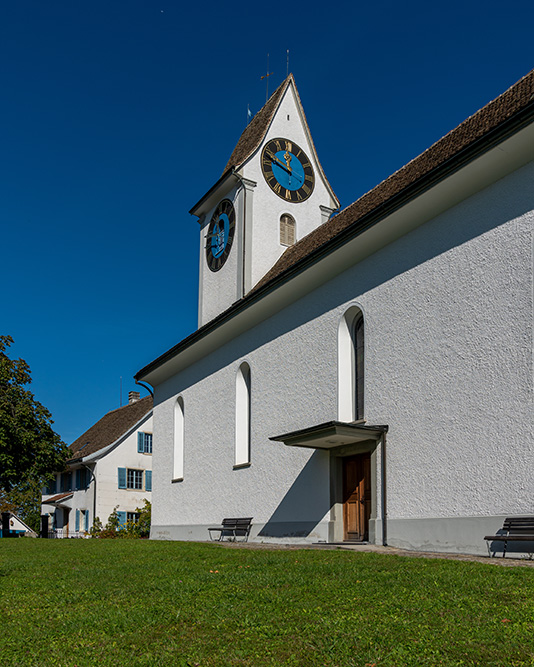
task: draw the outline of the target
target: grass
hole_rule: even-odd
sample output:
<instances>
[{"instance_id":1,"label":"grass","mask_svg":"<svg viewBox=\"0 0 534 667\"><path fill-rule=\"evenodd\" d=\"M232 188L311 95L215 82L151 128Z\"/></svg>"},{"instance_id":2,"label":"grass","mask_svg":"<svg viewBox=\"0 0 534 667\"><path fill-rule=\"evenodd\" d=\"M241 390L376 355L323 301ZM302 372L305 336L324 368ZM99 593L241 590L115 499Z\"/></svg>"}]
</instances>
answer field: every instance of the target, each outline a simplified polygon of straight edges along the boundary
<instances>
[{"instance_id":1,"label":"grass","mask_svg":"<svg viewBox=\"0 0 534 667\"><path fill-rule=\"evenodd\" d=\"M534 570L526 567L499 567L488 564L341 551L224 549L218 545L130 540L17 540L0 540L0 664L21 666L156 665L186 667L287 665L357 667L456 665L507 666L534 665Z\"/></svg>"}]
</instances>

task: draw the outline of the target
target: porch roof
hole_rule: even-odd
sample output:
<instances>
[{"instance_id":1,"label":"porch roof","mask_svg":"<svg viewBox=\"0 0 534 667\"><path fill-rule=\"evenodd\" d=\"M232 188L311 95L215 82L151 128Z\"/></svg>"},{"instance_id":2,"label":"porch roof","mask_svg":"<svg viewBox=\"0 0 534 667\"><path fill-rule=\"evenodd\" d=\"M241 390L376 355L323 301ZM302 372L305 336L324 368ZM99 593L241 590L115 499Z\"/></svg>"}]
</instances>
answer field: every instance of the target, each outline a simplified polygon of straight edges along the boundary
<instances>
[{"instance_id":1,"label":"porch roof","mask_svg":"<svg viewBox=\"0 0 534 667\"><path fill-rule=\"evenodd\" d=\"M317 425L269 438L270 440L284 443L285 445L330 450L343 446L370 440L377 441L388 431L388 425L368 425L363 422L350 422L331 421Z\"/></svg>"},{"instance_id":2,"label":"porch roof","mask_svg":"<svg viewBox=\"0 0 534 667\"><path fill-rule=\"evenodd\" d=\"M51 498L45 498L42 500L42 504L61 505L65 501L73 496L73 492L66 492L62 493L49 497Z\"/></svg>"}]
</instances>

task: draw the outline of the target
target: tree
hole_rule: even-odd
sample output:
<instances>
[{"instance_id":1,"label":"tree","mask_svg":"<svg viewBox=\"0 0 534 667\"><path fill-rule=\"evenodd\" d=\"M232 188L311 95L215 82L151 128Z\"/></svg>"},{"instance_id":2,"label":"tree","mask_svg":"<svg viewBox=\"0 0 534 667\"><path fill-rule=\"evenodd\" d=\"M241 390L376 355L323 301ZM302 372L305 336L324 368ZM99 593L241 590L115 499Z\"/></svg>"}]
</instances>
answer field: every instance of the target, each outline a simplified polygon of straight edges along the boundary
<instances>
[{"instance_id":1,"label":"tree","mask_svg":"<svg viewBox=\"0 0 534 667\"><path fill-rule=\"evenodd\" d=\"M67 447L52 428L51 413L35 399L33 394L25 387L31 383L31 373L28 364L22 359L11 360L5 352L13 342L12 336L0 336L0 488L9 495L15 487L23 488L32 482L40 484L54 472L63 470L69 453Z\"/></svg>"}]
</instances>

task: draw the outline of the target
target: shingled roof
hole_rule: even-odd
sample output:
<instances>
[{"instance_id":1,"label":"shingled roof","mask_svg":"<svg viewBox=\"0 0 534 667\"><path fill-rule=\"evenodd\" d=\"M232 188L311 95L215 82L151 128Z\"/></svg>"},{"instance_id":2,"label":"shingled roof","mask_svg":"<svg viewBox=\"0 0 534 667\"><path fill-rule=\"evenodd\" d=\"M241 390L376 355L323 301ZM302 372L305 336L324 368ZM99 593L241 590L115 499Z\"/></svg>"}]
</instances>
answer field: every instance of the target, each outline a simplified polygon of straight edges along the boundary
<instances>
[{"instance_id":1,"label":"shingled roof","mask_svg":"<svg viewBox=\"0 0 534 667\"><path fill-rule=\"evenodd\" d=\"M273 117L284 94L291 82L295 83L291 73L276 90L262 108L253 118L241 135L223 172L223 174L232 169L237 168L258 148L266 134Z\"/></svg>"},{"instance_id":2,"label":"shingled roof","mask_svg":"<svg viewBox=\"0 0 534 667\"><path fill-rule=\"evenodd\" d=\"M421 181L428 182L434 173L453 162L460 164L463 156L481 140L486 140L510 119L520 114L534 109L534 69L502 94L466 120L421 154L321 226L287 249L278 261L253 289L255 291L283 274L292 267L315 251L351 228L355 228L367 218L395 200L414 192Z\"/></svg>"},{"instance_id":3,"label":"shingled roof","mask_svg":"<svg viewBox=\"0 0 534 667\"><path fill-rule=\"evenodd\" d=\"M525 125L534 121L534 70L531 71L501 95L470 117L417 157L338 214L287 249L271 269L247 295L139 371L135 376L139 380L214 330L239 312L316 259L381 219L392 210L415 197L424 189L468 162ZM246 152L246 148L238 150L241 139L228 164L239 160ZM289 81L287 79L273 95L273 99ZM241 138L245 142L246 129Z\"/></svg>"},{"instance_id":4,"label":"shingled roof","mask_svg":"<svg viewBox=\"0 0 534 667\"><path fill-rule=\"evenodd\" d=\"M153 400L150 395L140 400L109 412L69 446L72 455L70 459L76 459L93 454L114 443L127 432L153 408Z\"/></svg>"}]
</instances>

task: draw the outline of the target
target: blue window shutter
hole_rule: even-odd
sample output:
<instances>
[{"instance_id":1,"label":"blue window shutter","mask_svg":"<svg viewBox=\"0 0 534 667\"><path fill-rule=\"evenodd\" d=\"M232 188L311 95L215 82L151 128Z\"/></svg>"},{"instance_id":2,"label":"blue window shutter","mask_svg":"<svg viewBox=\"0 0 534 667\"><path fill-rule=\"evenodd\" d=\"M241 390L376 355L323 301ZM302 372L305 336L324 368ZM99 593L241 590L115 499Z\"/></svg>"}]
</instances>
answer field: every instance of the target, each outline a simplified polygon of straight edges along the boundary
<instances>
[{"instance_id":1,"label":"blue window shutter","mask_svg":"<svg viewBox=\"0 0 534 667\"><path fill-rule=\"evenodd\" d=\"M144 451L144 433L142 432L138 432L137 435L137 449L138 453L143 453Z\"/></svg>"},{"instance_id":2,"label":"blue window shutter","mask_svg":"<svg viewBox=\"0 0 534 667\"><path fill-rule=\"evenodd\" d=\"M126 512L124 511L118 511L117 514L119 521L119 527L121 527L125 525L126 523Z\"/></svg>"},{"instance_id":3,"label":"blue window shutter","mask_svg":"<svg viewBox=\"0 0 534 667\"><path fill-rule=\"evenodd\" d=\"M146 470L145 473L145 490L148 491L152 491L152 471L150 470Z\"/></svg>"},{"instance_id":4,"label":"blue window shutter","mask_svg":"<svg viewBox=\"0 0 534 667\"><path fill-rule=\"evenodd\" d=\"M87 531L89 530L89 510L85 510L85 513L84 530Z\"/></svg>"},{"instance_id":5,"label":"blue window shutter","mask_svg":"<svg viewBox=\"0 0 534 667\"><path fill-rule=\"evenodd\" d=\"M121 489L126 489L126 468L118 468L118 488Z\"/></svg>"},{"instance_id":6,"label":"blue window shutter","mask_svg":"<svg viewBox=\"0 0 534 667\"><path fill-rule=\"evenodd\" d=\"M78 531L80 530L80 510L78 509L76 509L75 522L75 530Z\"/></svg>"},{"instance_id":7,"label":"blue window shutter","mask_svg":"<svg viewBox=\"0 0 534 667\"><path fill-rule=\"evenodd\" d=\"M82 473L82 469L77 469L76 472L76 489L81 489L82 487L82 479L81 481Z\"/></svg>"}]
</instances>

